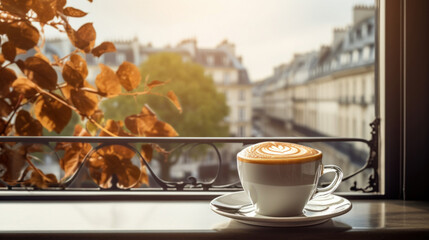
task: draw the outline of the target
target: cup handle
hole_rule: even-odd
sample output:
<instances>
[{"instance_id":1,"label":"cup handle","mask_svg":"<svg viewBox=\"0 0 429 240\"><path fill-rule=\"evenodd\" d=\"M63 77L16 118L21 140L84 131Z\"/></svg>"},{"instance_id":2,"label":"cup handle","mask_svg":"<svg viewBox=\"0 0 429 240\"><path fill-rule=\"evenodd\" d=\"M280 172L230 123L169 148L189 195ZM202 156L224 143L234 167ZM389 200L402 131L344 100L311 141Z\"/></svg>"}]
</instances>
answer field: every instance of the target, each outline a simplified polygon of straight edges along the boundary
<instances>
[{"instance_id":1,"label":"cup handle","mask_svg":"<svg viewBox=\"0 0 429 240\"><path fill-rule=\"evenodd\" d=\"M341 169L338 167L334 165L325 165L323 168L322 176L323 175L327 173L331 173L333 172L335 173L335 177L333 181L326 187L322 188L316 188L316 190L312 198L324 196L328 195L332 193L337 189L341 182L343 177L343 173Z\"/></svg>"}]
</instances>

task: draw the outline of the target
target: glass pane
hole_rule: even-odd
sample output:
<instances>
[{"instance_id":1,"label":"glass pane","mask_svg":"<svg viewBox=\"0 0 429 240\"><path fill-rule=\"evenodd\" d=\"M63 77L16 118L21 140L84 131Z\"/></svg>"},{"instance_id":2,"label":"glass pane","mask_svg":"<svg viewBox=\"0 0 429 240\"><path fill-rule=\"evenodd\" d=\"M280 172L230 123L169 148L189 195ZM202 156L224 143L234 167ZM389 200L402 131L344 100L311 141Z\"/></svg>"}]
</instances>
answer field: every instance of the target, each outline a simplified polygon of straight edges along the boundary
<instances>
[{"instance_id":1,"label":"glass pane","mask_svg":"<svg viewBox=\"0 0 429 240\"><path fill-rule=\"evenodd\" d=\"M375 77L374 70L376 25L374 0L289 1L277 0L228 1L172 0L105 0L101 1L71 1L67 4L89 13L85 17L69 18L70 26L77 30L85 23L93 22L97 37L94 47L108 40L116 46L116 52L107 52L101 55L74 51L86 60L88 71L84 88L92 88L99 96L98 112L89 111L95 120L91 121L81 113L91 107L77 95L69 101L81 112L72 111L70 119L61 130L43 128L43 135L76 135L75 124L81 125L91 135L101 135L100 126L106 128L109 120L117 120L125 135L156 136L157 132L140 132L125 121L129 116L155 113L158 120L170 124L180 137L274 137L325 136L370 138L370 122L374 121ZM213 152L203 148L200 153L192 155L191 160L171 155L172 159L150 162L156 172L166 179L175 180L193 175L201 179L210 179L214 171ZM336 143L307 144L323 150L325 162L340 165L344 170L346 175L362 167L368 156L368 147L360 143ZM65 33L57 31L53 26L45 26L46 38L40 49L42 54L54 62L62 58L66 60L75 47ZM116 91L97 79L103 74L116 74L124 60L137 66L141 80L137 86L126 88L123 82L121 90ZM236 180L235 154L243 147L236 144L224 144L218 147L224 157L223 172L233 174L219 179L219 185ZM64 70L56 67L60 91L54 92L66 96ZM360 186L367 184L368 174L361 174L355 178ZM24 60L37 50L31 49L26 54L22 54L17 57ZM47 166L58 160L50 155L44 162ZM353 181L348 181L340 190L347 192ZM112 70L108 73L102 70L107 67ZM156 183L150 182L149 187L156 187ZM154 155L154 160L161 160L160 156ZM58 177L64 176L64 172L59 172ZM18 66L11 66L18 72ZM179 106L174 96L178 98Z\"/></svg>"}]
</instances>

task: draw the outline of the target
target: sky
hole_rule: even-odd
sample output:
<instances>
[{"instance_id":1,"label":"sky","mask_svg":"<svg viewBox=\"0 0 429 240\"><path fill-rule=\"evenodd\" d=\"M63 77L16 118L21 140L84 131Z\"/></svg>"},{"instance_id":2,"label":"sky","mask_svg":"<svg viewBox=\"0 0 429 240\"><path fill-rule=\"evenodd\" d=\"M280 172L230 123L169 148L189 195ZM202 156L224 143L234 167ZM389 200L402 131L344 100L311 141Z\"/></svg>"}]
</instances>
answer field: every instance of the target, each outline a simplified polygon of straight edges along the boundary
<instances>
[{"instance_id":1,"label":"sky","mask_svg":"<svg viewBox=\"0 0 429 240\"><path fill-rule=\"evenodd\" d=\"M81 25L87 22L93 22L97 33L97 42L117 40L126 40L137 37L142 44L152 43L154 47L162 47L168 45L174 46L183 39L196 38L200 48L214 48L225 39L235 44L237 55L242 56L244 65L248 71L251 81L257 81L271 75L274 67L283 63L290 61L295 53L302 53L319 49L321 45L331 44L332 38L332 29L339 27L345 27L352 23L352 9L356 4L373 5L374 0L96 0L92 3L86 0L75 0L68 4L89 13L85 17L71 20L72 26L76 29ZM48 38L60 36L55 32L47 29L46 33Z\"/></svg>"}]
</instances>

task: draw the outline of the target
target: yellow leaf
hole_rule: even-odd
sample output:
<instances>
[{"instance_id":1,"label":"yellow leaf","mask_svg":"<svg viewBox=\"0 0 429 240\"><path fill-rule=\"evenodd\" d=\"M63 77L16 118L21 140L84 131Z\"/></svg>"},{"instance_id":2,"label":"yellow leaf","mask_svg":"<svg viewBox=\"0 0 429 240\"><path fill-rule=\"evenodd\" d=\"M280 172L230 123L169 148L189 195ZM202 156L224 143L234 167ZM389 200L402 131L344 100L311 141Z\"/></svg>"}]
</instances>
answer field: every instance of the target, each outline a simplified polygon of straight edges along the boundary
<instances>
[{"instance_id":1,"label":"yellow leaf","mask_svg":"<svg viewBox=\"0 0 429 240\"><path fill-rule=\"evenodd\" d=\"M182 112L182 108L180 103L177 97L174 92L170 90L167 94L168 99L172 102L179 111L181 114Z\"/></svg>"}]
</instances>

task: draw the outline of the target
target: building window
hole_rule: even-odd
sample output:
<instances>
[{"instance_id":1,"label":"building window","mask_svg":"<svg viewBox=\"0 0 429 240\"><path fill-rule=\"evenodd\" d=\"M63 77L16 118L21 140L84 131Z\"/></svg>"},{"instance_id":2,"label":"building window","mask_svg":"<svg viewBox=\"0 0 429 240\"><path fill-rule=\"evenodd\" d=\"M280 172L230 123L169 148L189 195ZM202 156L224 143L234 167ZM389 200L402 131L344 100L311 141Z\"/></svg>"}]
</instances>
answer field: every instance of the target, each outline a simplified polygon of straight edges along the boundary
<instances>
[{"instance_id":1,"label":"building window","mask_svg":"<svg viewBox=\"0 0 429 240\"><path fill-rule=\"evenodd\" d=\"M230 84L231 78L230 80L231 76L229 72L224 72L223 77L223 81L225 86L226 85Z\"/></svg>"},{"instance_id":2,"label":"building window","mask_svg":"<svg viewBox=\"0 0 429 240\"><path fill-rule=\"evenodd\" d=\"M239 126L239 130L238 135L240 137L244 137L245 135L245 127L243 126Z\"/></svg>"},{"instance_id":3,"label":"building window","mask_svg":"<svg viewBox=\"0 0 429 240\"><path fill-rule=\"evenodd\" d=\"M367 35L369 35L369 36L373 34L373 25L372 24L368 24L367 27Z\"/></svg>"},{"instance_id":4,"label":"building window","mask_svg":"<svg viewBox=\"0 0 429 240\"><path fill-rule=\"evenodd\" d=\"M362 37L362 31L359 27L356 31L356 36L357 40L360 40Z\"/></svg>"},{"instance_id":5,"label":"building window","mask_svg":"<svg viewBox=\"0 0 429 240\"><path fill-rule=\"evenodd\" d=\"M244 121L246 120L245 107L240 107L239 110L239 117L238 115L239 121Z\"/></svg>"},{"instance_id":6,"label":"building window","mask_svg":"<svg viewBox=\"0 0 429 240\"><path fill-rule=\"evenodd\" d=\"M245 95L245 91L244 90L240 90L239 93L239 100L241 101L245 101L246 99Z\"/></svg>"}]
</instances>

